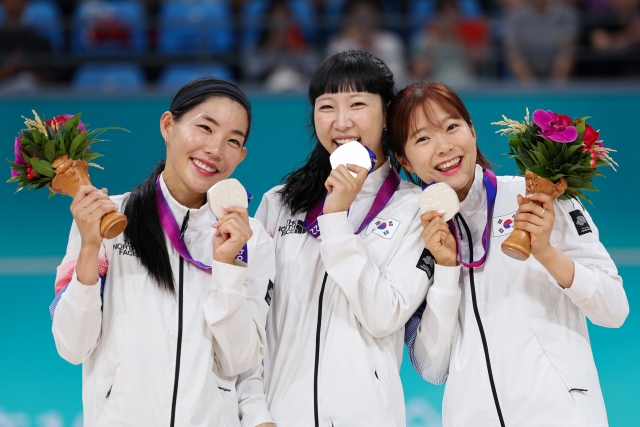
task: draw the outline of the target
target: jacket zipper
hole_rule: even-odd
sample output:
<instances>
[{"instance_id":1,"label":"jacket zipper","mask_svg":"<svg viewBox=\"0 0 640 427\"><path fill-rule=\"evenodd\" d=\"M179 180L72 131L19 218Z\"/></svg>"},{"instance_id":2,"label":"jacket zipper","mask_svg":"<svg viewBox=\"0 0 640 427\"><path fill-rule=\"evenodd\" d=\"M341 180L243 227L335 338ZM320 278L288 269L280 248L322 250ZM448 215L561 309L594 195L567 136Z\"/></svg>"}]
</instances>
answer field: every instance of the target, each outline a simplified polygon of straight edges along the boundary
<instances>
[{"instance_id":1,"label":"jacket zipper","mask_svg":"<svg viewBox=\"0 0 640 427\"><path fill-rule=\"evenodd\" d=\"M184 259L180 255L179 264L178 302L178 327L177 342L176 357L175 374L170 422L170 427L174 427L175 423L175 418L179 380L180 366L182 340L183 322L183 286L184 264ZM188 224L189 215L189 211L188 209L182 224L180 238L182 240Z\"/></svg>"},{"instance_id":2,"label":"jacket zipper","mask_svg":"<svg viewBox=\"0 0 640 427\"><path fill-rule=\"evenodd\" d=\"M321 325L322 317L322 311L323 297L325 286L327 280L328 274L326 271L323 280L319 297L317 326L316 337L315 362L314 373L314 410L315 426L319 427L318 395L318 376L319 366L320 344Z\"/></svg>"},{"instance_id":3,"label":"jacket zipper","mask_svg":"<svg viewBox=\"0 0 640 427\"><path fill-rule=\"evenodd\" d=\"M488 374L492 391L494 402L501 427L505 427L505 425L494 381L487 342L484 330L480 316L477 304L474 276L474 269L469 267L470 285L472 296L472 303L475 317L479 330L482 342ZM468 237L469 251L469 263L473 263L473 245L471 233L463 217L459 213L455 215L462 223Z\"/></svg>"}]
</instances>

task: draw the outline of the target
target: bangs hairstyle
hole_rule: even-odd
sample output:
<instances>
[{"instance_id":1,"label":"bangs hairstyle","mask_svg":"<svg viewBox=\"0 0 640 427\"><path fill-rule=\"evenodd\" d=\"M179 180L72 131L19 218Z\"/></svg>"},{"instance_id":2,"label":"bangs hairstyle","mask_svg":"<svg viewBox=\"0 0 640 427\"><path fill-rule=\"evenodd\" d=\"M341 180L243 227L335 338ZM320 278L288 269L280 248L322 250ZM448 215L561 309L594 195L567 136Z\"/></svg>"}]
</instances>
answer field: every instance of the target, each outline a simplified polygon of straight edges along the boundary
<instances>
[{"instance_id":1,"label":"bangs hairstyle","mask_svg":"<svg viewBox=\"0 0 640 427\"><path fill-rule=\"evenodd\" d=\"M475 133L469 112L460 97L445 84L438 82L421 82L409 85L400 91L389 104L388 118L390 147L397 158L405 158L405 146L411 134L417 130L417 123L420 117L420 113L423 113L428 125L439 129L442 125L438 120L434 107L436 105L452 118L464 120ZM476 163L487 169L491 169L489 161L485 158L476 144L477 155ZM425 185L420 178L405 171L407 177L413 182L419 185Z\"/></svg>"},{"instance_id":2,"label":"bangs hairstyle","mask_svg":"<svg viewBox=\"0 0 640 427\"><path fill-rule=\"evenodd\" d=\"M387 106L395 94L395 83L392 73L383 61L366 52L357 50L350 50L333 54L324 60L315 71L309 84L308 99L311 106L310 126L313 130L312 140L315 141L315 147L306 160L304 165L290 173L283 178L284 184L283 189L279 190L284 204L290 208L292 214L308 211L326 195L324 184L331 171L330 156L318 139L314 124L314 110L316 99L322 95L349 92L363 92L379 95L382 101L383 113L387 114ZM391 165L399 171L400 166L393 154L388 142L388 132L383 132L381 138L383 153L391 159Z\"/></svg>"}]
</instances>

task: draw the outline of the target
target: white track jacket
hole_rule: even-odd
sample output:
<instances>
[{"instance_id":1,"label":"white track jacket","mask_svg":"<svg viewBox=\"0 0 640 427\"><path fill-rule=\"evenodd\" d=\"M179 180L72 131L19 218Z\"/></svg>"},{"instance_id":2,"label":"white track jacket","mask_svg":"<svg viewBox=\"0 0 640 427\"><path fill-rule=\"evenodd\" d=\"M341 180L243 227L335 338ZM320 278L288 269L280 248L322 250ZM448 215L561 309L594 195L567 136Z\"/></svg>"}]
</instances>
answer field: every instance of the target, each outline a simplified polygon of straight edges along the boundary
<instances>
[{"instance_id":1,"label":"white track jacket","mask_svg":"<svg viewBox=\"0 0 640 427\"><path fill-rule=\"evenodd\" d=\"M524 177L498 177L497 198L492 218L489 254L484 265L471 271L465 267L446 267L435 265L434 281L428 292L425 305L407 325L407 343L414 367L428 382L441 383L447 379L442 411L444 427L485 427L500 426L498 405L505 427L523 427L608 426L606 412L588 336L586 316L595 324L607 327L621 327L630 309L616 267L598 237L598 232L590 216L577 201L554 201L555 219L550 242L575 262L575 276L571 287L564 290L532 255L527 261L517 261L502 253L500 245L513 230L513 217L518 209L517 195L526 193ZM487 201L481 168L477 166L473 185L460 210L462 218L456 225L465 262L469 260L471 242L475 261L483 254L481 239L487 216ZM489 365L495 387L495 397L490 383ZM464 222L469 226L470 235L465 231ZM486 349L480 332L486 337Z\"/></svg>"},{"instance_id":2,"label":"white track jacket","mask_svg":"<svg viewBox=\"0 0 640 427\"><path fill-rule=\"evenodd\" d=\"M51 308L54 338L59 354L73 364L82 363L84 427L120 426L143 427L217 427L238 426L251 427L270 420L264 396L260 362L266 350L265 324L268 307L265 297L269 283L274 279L275 267L273 241L258 221L250 219L253 236L248 243L248 265L238 261L233 265L215 262L212 255L213 225L217 220L206 203L201 209L191 209L184 240L193 258L213 267L210 274L183 260L183 297L179 296L179 274L181 258L165 235L176 287L175 295L161 290L138 261L123 234L112 240L104 240L99 260L101 280L94 286L85 286L76 281L75 266L82 240L74 222L72 227L66 255L58 271L56 283L57 296ZM162 191L179 227L188 210L172 197L161 178ZM121 207L127 196L116 196L111 199ZM172 411L175 417L175 424L171 424Z\"/></svg>"},{"instance_id":3,"label":"white track jacket","mask_svg":"<svg viewBox=\"0 0 640 427\"><path fill-rule=\"evenodd\" d=\"M428 277L418 265L423 246L415 188L403 181L387 206L359 236L354 234L371 207L380 187L391 169L388 161L368 177L349 211L320 216L318 222L322 236L318 241L302 228L305 213L293 215L282 203L277 186L264 196L255 216L274 237L276 246L276 277L267 324L268 353L265 359L266 400L277 427L323 426L348 427L361 426L405 427L405 408L399 372L403 351L404 324L425 298Z\"/></svg>"}]
</instances>

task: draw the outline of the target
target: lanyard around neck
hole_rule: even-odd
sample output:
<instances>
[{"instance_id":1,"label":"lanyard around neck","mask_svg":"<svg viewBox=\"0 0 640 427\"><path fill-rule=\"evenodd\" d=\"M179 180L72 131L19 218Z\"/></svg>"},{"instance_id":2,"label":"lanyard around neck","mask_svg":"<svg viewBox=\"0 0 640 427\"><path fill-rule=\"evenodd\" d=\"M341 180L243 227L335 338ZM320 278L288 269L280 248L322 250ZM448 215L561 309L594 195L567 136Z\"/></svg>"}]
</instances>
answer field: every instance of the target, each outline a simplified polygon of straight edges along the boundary
<instances>
[{"instance_id":1,"label":"lanyard around neck","mask_svg":"<svg viewBox=\"0 0 640 427\"><path fill-rule=\"evenodd\" d=\"M184 231L179 227L175 219L161 188L160 179L160 174L156 181L156 201L158 213L161 225L168 237L172 245L180 256L197 267L205 271L211 272L211 266L208 266L192 258L188 249L183 239L184 232L186 229L186 221L183 225ZM235 259L248 263L248 249L246 243ZM189 211L187 211L187 215L185 218L188 222L188 217Z\"/></svg>"},{"instance_id":2,"label":"lanyard around neck","mask_svg":"<svg viewBox=\"0 0 640 427\"><path fill-rule=\"evenodd\" d=\"M489 246L489 236L491 225L491 219L497 193L497 180L495 174L489 169L485 167L483 174L483 180L487 197L487 220L482 237L482 244L484 252L482 256L479 260L470 263L466 263L462 260L461 247L457 231L453 219L448 222L449 227L453 233L456 243L458 254L458 259L461 264L468 268L474 268L482 266L484 263L488 254Z\"/></svg>"},{"instance_id":3,"label":"lanyard around neck","mask_svg":"<svg viewBox=\"0 0 640 427\"><path fill-rule=\"evenodd\" d=\"M400 183L400 178L396 170L392 167L390 173L388 174L378 192L370 209L360 226L354 234L358 234L368 226L371 222L388 204ZM321 233L318 224L318 217L322 215L322 211L324 203L324 199L322 199L307 212L305 219L303 223L303 228L316 239L320 237Z\"/></svg>"},{"instance_id":4,"label":"lanyard around neck","mask_svg":"<svg viewBox=\"0 0 640 427\"><path fill-rule=\"evenodd\" d=\"M491 217L497 193L497 180L495 174L490 169L486 168L483 171L483 180L487 197L487 221L482 238L482 244L484 251L483 256L477 261L470 263L465 263L462 258L459 239L453 218L447 222L456 242L458 257L458 261L467 268L475 268L484 264L488 253L490 228L491 222ZM423 187L423 190L436 183L434 182Z\"/></svg>"}]
</instances>

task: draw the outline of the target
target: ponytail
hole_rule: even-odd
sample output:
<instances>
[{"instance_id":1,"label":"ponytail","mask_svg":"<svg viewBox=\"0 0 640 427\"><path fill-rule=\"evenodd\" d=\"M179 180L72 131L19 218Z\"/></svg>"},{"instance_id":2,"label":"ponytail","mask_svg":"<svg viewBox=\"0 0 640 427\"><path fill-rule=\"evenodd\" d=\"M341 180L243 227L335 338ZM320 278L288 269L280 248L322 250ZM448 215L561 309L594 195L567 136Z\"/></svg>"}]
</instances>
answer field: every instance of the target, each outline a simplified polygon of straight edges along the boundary
<instances>
[{"instance_id":1,"label":"ponytail","mask_svg":"<svg viewBox=\"0 0 640 427\"><path fill-rule=\"evenodd\" d=\"M158 284L159 288L173 294L175 290L175 285L165 238L165 234L160 222L156 201L156 181L166 166L163 160L157 163L156 168L148 178L132 190L125 201L124 212L129 222L124 232L124 237L131 246L136 256L152 278Z\"/></svg>"}]
</instances>

